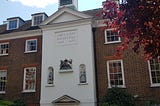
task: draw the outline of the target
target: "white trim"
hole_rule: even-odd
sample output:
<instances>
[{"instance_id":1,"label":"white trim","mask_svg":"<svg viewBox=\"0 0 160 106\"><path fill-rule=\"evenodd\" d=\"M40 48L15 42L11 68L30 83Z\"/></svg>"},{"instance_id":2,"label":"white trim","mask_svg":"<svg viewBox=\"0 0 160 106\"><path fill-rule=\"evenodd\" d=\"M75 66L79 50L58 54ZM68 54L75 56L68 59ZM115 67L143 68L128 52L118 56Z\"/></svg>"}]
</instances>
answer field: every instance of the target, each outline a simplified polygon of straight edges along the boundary
<instances>
[{"instance_id":1,"label":"white trim","mask_svg":"<svg viewBox=\"0 0 160 106\"><path fill-rule=\"evenodd\" d=\"M4 43L0 43L0 46L4 44L8 44L8 53L4 54L0 54L0 56L5 56L9 55L9 42L2 42Z\"/></svg>"},{"instance_id":2,"label":"white trim","mask_svg":"<svg viewBox=\"0 0 160 106\"><path fill-rule=\"evenodd\" d=\"M105 39L105 43L103 44L109 44L116 43L120 43L121 42L121 38L119 37L118 36L118 41L112 41L108 42L107 39L107 33L105 32L110 31L112 31L114 29L112 28L108 29L105 29L104 31Z\"/></svg>"},{"instance_id":3,"label":"white trim","mask_svg":"<svg viewBox=\"0 0 160 106\"><path fill-rule=\"evenodd\" d=\"M53 14L39 25L46 25L51 22L52 22L56 19L61 15L64 13L72 14L77 17L81 18L81 20L89 19L90 18L91 20L92 16L88 15L78 11L65 7L58 10L58 11ZM78 19L78 21L79 21L79 20ZM66 23L66 22L65 21L65 23Z\"/></svg>"},{"instance_id":4,"label":"white trim","mask_svg":"<svg viewBox=\"0 0 160 106\"><path fill-rule=\"evenodd\" d=\"M86 83L80 83L77 85L88 85L87 81Z\"/></svg>"},{"instance_id":5,"label":"white trim","mask_svg":"<svg viewBox=\"0 0 160 106\"><path fill-rule=\"evenodd\" d=\"M108 84L108 88L112 88L110 82L110 77L109 66L109 62L115 62L120 61L121 63L121 69L122 73L123 85L117 85L117 87L124 88L126 88L125 84L124 71L123 64L123 60L121 59L119 60L109 60L106 62L107 66L107 72Z\"/></svg>"},{"instance_id":6,"label":"white trim","mask_svg":"<svg viewBox=\"0 0 160 106\"><path fill-rule=\"evenodd\" d=\"M111 42L106 43L106 42L103 44L110 44L121 43L121 41L115 41ZM105 37L105 39L106 39L106 38Z\"/></svg>"},{"instance_id":7,"label":"white trim","mask_svg":"<svg viewBox=\"0 0 160 106\"><path fill-rule=\"evenodd\" d=\"M150 80L150 87L160 87L160 83L153 84L151 72L150 61L149 59L148 61L148 67ZM160 58L160 56L157 57Z\"/></svg>"},{"instance_id":8,"label":"white trim","mask_svg":"<svg viewBox=\"0 0 160 106\"><path fill-rule=\"evenodd\" d=\"M0 91L0 94L5 94L7 92L3 91Z\"/></svg>"},{"instance_id":9,"label":"white trim","mask_svg":"<svg viewBox=\"0 0 160 106\"><path fill-rule=\"evenodd\" d=\"M42 36L42 31L43 30L39 29L38 30L26 31L15 32L6 34L1 34L0 36L0 40L6 40L15 39L29 37L38 36Z\"/></svg>"},{"instance_id":10,"label":"white trim","mask_svg":"<svg viewBox=\"0 0 160 106\"><path fill-rule=\"evenodd\" d=\"M94 20L92 25L93 27L93 28L106 27L107 25L103 23L108 19L100 19L98 20Z\"/></svg>"},{"instance_id":11,"label":"white trim","mask_svg":"<svg viewBox=\"0 0 160 106\"><path fill-rule=\"evenodd\" d=\"M54 87L56 85L52 84L46 84L45 87Z\"/></svg>"},{"instance_id":12,"label":"white trim","mask_svg":"<svg viewBox=\"0 0 160 106\"><path fill-rule=\"evenodd\" d=\"M69 70L59 70L59 73L69 73L74 71L71 69L67 69Z\"/></svg>"},{"instance_id":13,"label":"white trim","mask_svg":"<svg viewBox=\"0 0 160 106\"><path fill-rule=\"evenodd\" d=\"M36 92L36 90L23 90L22 93L29 93Z\"/></svg>"},{"instance_id":14,"label":"white trim","mask_svg":"<svg viewBox=\"0 0 160 106\"><path fill-rule=\"evenodd\" d=\"M21 91L25 93L30 92L36 92L36 70L37 72L36 67L26 67L25 69L24 67L24 71L23 82L23 91ZM26 73L26 69L35 69L35 89L31 90L25 90L25 86L26 82L25 84Z\"/></svg>"},{"instance_id":15,"label":"white trim","mask_svg":"<svg viewBox=\"0 0 160 106\"><path fill-rule=\"evenodd\" d=\"M78 26L91 24L90 25L92 24L92 19L88 18L86 19L82 19L71 21L59 23L55 23L50 25L44 25L39 27L41 27L43 31L48 30L53 30L65 28L73 27Z\"/></svg>"},{"instance_id":16,"label":"white trim","mask_svg":"<svg viewBox=\"0 0 160 106\"><path fill-rule=\"evenodd\" d=\"M25 53L30 53L37 52L38 47L37 46L37 42L38 44L37 39L31 39L27 39L25 43ZM34 41L35 40L36 42L36 50L27 51L28 41Z\"/></svg>"}]
</instances>

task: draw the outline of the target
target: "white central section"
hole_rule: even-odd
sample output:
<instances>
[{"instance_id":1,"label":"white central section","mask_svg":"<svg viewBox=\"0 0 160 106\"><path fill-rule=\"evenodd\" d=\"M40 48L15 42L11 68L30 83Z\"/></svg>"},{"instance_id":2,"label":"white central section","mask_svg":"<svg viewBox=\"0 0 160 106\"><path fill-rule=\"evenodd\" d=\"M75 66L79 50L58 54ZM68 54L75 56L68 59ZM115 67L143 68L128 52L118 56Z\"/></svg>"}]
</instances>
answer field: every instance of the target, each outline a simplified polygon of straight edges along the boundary
<instances>
[{"instance_id":1,"label":"white central section","mask_svg":"<svg viewBox=\"0 0 160 106\"><path fill-rule=\"evenodd\" d=\"M53 102L59 98L64 97L64 95L66 95L72 98L76 101L77 104L71 105L63 104L63 106L95 106L96 101L96 97L95 92L96 94L95 85L95 77L94 60L93 39L91 21L87 19L91 16L89 16L74 10L66 8L62 8L42 23L43 36L42 59L42 68L41 91L41 101L40 99L41 106L55 106L57 105L51 102ZM82 84L81 82L80 84L80 70L79 68L81 64L83 64L87 67L85 69L87 82ZM54 80L53 85L48 86L47 82L48 76L48 71L49 67L53 67L54 73ZM63 62L64 67L67 63L70 59L71 69L62 70L61 71L60 66ZM68 16L69 15L73 15L71 16L71 20ZM61 20L61 21L57 23L56 19L57 20ZM77 18L77 16L82 18L81 19ZM54 22L56 22L56 26L55 24Z\"/></svg>"}]
</instances>

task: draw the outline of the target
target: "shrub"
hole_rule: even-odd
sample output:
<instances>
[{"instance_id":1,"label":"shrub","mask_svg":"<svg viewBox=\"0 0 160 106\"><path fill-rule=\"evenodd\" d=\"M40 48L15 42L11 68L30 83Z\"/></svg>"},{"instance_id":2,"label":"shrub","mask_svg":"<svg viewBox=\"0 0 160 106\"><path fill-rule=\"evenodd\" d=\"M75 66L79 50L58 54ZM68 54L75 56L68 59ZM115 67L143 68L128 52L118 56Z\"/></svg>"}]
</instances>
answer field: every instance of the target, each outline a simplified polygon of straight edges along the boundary
<instances>
[{"instance_id":1,"label":"shrub","mask_svg":"<svg viewBox=\"0 0 160 106\"><path fill-rule=\"evenodd\" d=\"M145 102L145 106L160 106L160 102L155 100L150 100Z\"/></svg>"},{"instance_id":2,"label":"shrub","mask_svg":"<svg viewBox=\"0 0 160 106\"><path fill-rule=\"evenodd\" d=\"M14 103L13 102L4 100L0 100L0 106L10 106Z\"/></svg>"},{"instance_id":3,"label":"shrub","mask_svg":"<svg viewBox=\"0 0 160 106\"><path fill-rule=\"evenodd\" d=\"M106 92L105 96L103 98L103 102L102 106L130 106L134 106L135 102L134 104L134 97L123 89L115 87L116 88L112 88L107 91L109 92ZM108 103L106 104L104 105L104 103Z\"/></svg>"},{"instance_id":4,"label":"shrub","mask_svg":"<svg viewBox=\"0 0 160 106\"><path fill-rule=\"evenodd\" d=\"M22 99L18 99L16 100L15 100L13 105L11 106L27 106L24 100Z\"/></svg>"}]
</instances>

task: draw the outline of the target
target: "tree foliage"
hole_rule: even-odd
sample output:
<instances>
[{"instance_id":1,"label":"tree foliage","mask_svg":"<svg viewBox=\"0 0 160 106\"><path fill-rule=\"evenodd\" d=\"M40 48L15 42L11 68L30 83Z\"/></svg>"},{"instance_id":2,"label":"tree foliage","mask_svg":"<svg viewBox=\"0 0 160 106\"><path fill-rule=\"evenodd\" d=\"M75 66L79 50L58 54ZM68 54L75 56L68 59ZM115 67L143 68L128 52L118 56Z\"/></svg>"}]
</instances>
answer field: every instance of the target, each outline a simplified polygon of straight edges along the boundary
<instances>
[{"instance_id":1,"label":"tree foliage","mask_svg":"<svg viewBox=\"0 0 160 106\"><path fill-rule=\"evenodd\" d=\"M160 0L122 0L121 3L121 4L115 2L115 0L106 0L104 4L103 5L103 10L102 14L104 19L106 19L105 23L107 26L107 28L114 28L115 31L119 31L119 36L124 39L123 40L121 46L117 47L117 55L121 55L123 51L123 50L127 49L130 42L133 42L134 46L133 47L133 51L139 54L140 48L143 48L145 58L148 59L150 59L158 56L159 54L160 56Z\"/></svg>"}]
</instances>

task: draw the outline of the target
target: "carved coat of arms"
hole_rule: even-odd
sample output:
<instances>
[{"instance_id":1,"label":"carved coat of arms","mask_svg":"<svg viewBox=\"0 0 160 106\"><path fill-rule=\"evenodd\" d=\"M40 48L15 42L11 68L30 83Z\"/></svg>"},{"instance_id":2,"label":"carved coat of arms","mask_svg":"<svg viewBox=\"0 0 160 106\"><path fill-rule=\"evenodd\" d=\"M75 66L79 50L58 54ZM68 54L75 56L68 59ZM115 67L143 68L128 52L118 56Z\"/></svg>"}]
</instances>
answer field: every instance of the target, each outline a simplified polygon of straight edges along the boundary
<instances>
[{"instance_id":1,"label":"carved coat of arms","mask_svg":"<svg viewBox=\"0 0 160 106\"><path fill-rule=\"evenodd\" d=\"M65 59L66 60L61 60L60 63L60 70L68 70L72 69L72 59L69 60Z\"/></svg>"}]
</instances>

